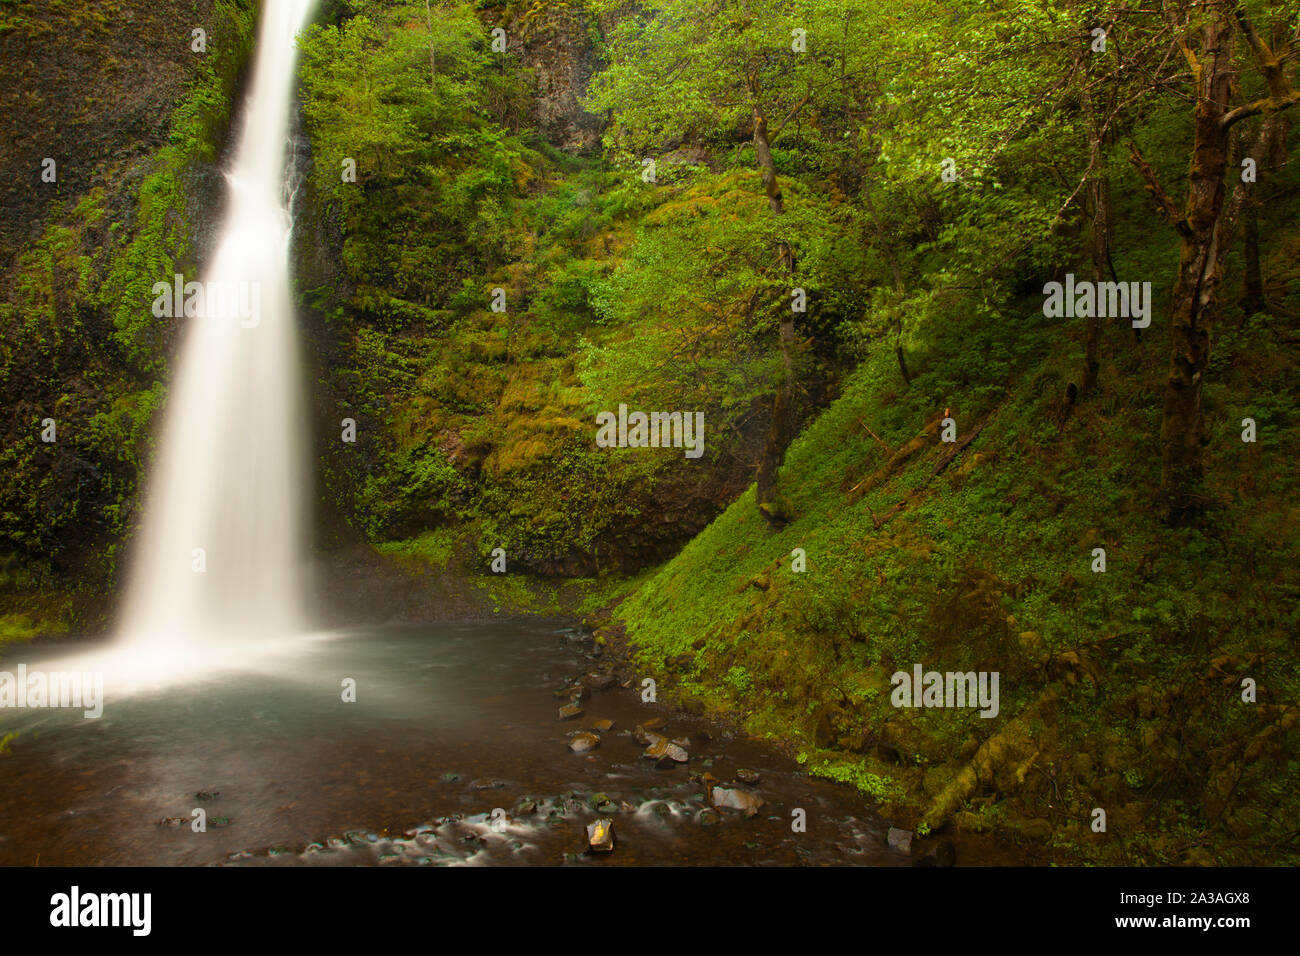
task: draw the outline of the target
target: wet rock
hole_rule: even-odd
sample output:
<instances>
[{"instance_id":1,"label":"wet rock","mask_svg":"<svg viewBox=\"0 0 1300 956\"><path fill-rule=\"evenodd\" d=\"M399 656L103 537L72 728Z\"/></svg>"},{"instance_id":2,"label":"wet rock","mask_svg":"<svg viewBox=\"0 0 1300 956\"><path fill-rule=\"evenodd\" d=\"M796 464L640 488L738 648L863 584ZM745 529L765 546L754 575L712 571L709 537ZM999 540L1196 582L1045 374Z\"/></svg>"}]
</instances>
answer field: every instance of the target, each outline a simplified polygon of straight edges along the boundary
<instances>
[{"instance_id":1,"label":"wet rock","mask_svg":"<svg viewBox=\"0 0 1300 956\"><path fill-rule=\"evenodd\" d=\"M636 741L643 746L650 745L660 740L664 739L662 735L649 731L641 725L637 725L633 731L633 735Z\"/></svg>"},{"instance_id":2,"label":"wet rock","mask_svg":"<svg viewBox=\"0 0 1300 956\"><path fill-rule=\"evenodd\" d=\"M757 785L760 780L760 774L754 771L744 768L740 768L735 771L735 779L740 782L749 785Z\"/></svg>"},{"instance_id":3,"label":"wet rock","mask_svg":"<svg viewBox=\"0 0 1300 956\"><path fill-rule=\"evenodd\" d=\"M583 714L583 710L578 702L572 702L558 709L558 719L565 720L577 718Z\"/></svg>"},{"instance_id":4,"label":"wet rock","mask_svg":"<svg viewBox=\"0 0 1300 956\"><path fill-rule=\"evenodd\" d=\"M591 803L593 808L599 813L612 814L617 813L619 808L608 795L602 793L598 793L592 796Z\"/></svg>"},{"instance_id":5,"label":"wet rock","mask_svg":"<svg viewBox=\"0 0 1300 956\"><path fill-rule=\"evenodd\" d=\"M492 790L505 788L508 785L503 781L484 779L479 779L472 782L471 788L476 791Z\"/></svg>"},{"instance_id":6,"label":"wet rock","mask_svg":"<svg viewBox=\"0 0 1300 956\"><path fill-rule=\"evenodd\" d=\"M585 753L595 749L600 746L600 738L595 734L587 732L580 732L572 736L569 741L568 746L570 750L576 753Z\"/></svg>"},{"instance_id":7,"label":"wet rock","mask_svg":"<svg viewBox=\"0 0 1300 956\"><path fill-rule=\"evenodd\" d=\"M526 796L516 805L515 810L516 815L525 816L535 814L539 805L535 799Z\"/></svg>"},{"instance_id":8,"label":"wet rock","mask_svg":"<svg viewBox=\"0 0 1300 956\"><path fill-rule=\"evenodd\" d=\"M710 793L710 801L715 807L720 808L734 809L742 812L747 819L756 815L761 807L765 805L765 801L756 794L746 791L714 786Z\"/></svg>"},{"instance_id":9,"label":"wet rock","mask_svg":"<svg viewBox=\"0 0 1300 956\"><path fill-rule=\"evenodd\" d=\"M586 826L587 839L590 852L601 853L611 852L614 848L613 821L608 819L600 819Z\"/></svg>"},{"instance_id":10,"label":"wet rock","mask_svg":"<svg viewBox=\"0 0 1300 956\"><path fill-rule=\"evenodd\" d=\"M568 699L572 702L580 701L590 695L587 689L582 683L575 683L562 688L554 692L554 696L558 698Z\"/></svg>"},{"instance_id":11,"label":"wet rock","mask_svg":"<svg viewBox=\"0 0 1300 956\"><path fill-rule=\"evenodd\" d=\"M711 808L705 808L700 811L697 819L700 824L704 826L712 826L721 823L721 815L715 810Z\"/></svg>"},{"instance_id":12,"label":"wet rock","mask_svg":"<svg viewBox=\"0 0 1300 956\"><path fill-rule=\"evenodd\" d=\"M667 719L661 716L656 716L640 723L639 726L648 731L653 731L663 728L667 723Z\"/></svg>"},{"instance_id":13,"label":"wet rock","mask_svg":"<svg viewBox=\"0 0 1300 956\"><path fill-rule=\"evenodd\" d=\"M187 822L183 817L164 817L157 822L159 826L174 828L178 828L182 826Z\"/></svg>"},{"instance_id":14,"label":"wet rock","mask_svg":"<svg viewBox=\"0 0 1300 956\"><path fill-rule=\"evenodd\" d=\"M609 732L614 727L614 722L607 719L602 719L594 722L593 725L593 729L599 732L604 733Z\"/></svg>"},{"instance_id":15,"label":"wet rock","mask_svg":"<svg viewBox=\"0 0 1300 956\"><path fill-rule=\"evenodd\" d=\"M706 771L698 774L693 774L690 779L699 783L703 786L706 797L714 787L718 785L720 781L710 773Z\"/></svg>"},{"instance_id":16,"label":"wet rock","mask_svg":"<svg viewBox=\"0 0 1300 956\"><path fill-rule=\"evenodd\" d=\"M924 867L951 867L956 865L956 853L954 844L949 840L945 840L929 851L917 861L916 865Z\"/></svg>"},{"instance_id":17,"label":"wet rock","mask_svg":"<svg viewBox=\"0 0 1300 956\"><path fill-rule=\"evenodd\" d=\"M589 674L587 680L591 687L597 690L609 690L618 684L618 676L611 672L601 674Z\"/></svg>"},{"instance_id":18,"label":"wet rock","mask_svg":"<svg viewBox=\"0 0 1300 956\"><path fill-rule=\"evenodd\" d=\"M220 795L220 791L214 790L199 790L195 795L197 799L206 801L214 799Z\"/></svg>"},{"instance_id":19,"label":"wet rock","mask_svg":"<svg viewBox=\"0 0 1300 956\"><path fill-rule=\"evenodd\" d=\"M905 853L910 852L911 842L913 838L913 832L890 826L886 835L886 842L890 847Z\"/></svg>"},{"instance_id":20,"label":"wet rock","mask_svg":"<svg viewBox=\"0 0 1300 956\"><path fill-rule=\"evenodd\" d=\"M627 813L635 813L637 809L634 805L626 801L620 801L619 806L620 812Z\"/></svg>"},{"instance_id":21,"label":"wet rock","mask_svg":"<svg viewBox=\"0 0 1300 956\"><path fill-rule=\"evenodd\" d=\"M643 758L659 761L665 764L669 762L686 763L689 759L689 753L676 742L660 737L643 752Z\"/></svg>"}]
</instances>

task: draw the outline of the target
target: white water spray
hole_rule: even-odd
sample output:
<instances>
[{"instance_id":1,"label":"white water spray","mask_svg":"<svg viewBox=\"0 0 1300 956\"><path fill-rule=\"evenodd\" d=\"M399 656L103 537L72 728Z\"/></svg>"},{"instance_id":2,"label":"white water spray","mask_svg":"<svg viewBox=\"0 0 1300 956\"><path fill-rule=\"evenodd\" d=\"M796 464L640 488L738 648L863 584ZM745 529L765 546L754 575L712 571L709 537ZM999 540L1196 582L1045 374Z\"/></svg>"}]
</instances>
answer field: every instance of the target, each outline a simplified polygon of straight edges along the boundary
<instances>
[{"instance_id":1,"label":"white water spray","mask_svg":"<svg viewBox=\"0 0 1300 956\"><path fill-rule=\"evenodd\" d=\"M291 163L286 154L296 73L296 34L305 25L316 0L265 0L251 85L244 105L242 129L229 179L228 209L202 286L229 293L221 303L208 296L199 314L190 319L174 381L119 634L127 646L153 658L185 656L235 639L268 640L297 633L304 627L305 510L304 425L289 270Z\"/></svg>"}]
</instances>

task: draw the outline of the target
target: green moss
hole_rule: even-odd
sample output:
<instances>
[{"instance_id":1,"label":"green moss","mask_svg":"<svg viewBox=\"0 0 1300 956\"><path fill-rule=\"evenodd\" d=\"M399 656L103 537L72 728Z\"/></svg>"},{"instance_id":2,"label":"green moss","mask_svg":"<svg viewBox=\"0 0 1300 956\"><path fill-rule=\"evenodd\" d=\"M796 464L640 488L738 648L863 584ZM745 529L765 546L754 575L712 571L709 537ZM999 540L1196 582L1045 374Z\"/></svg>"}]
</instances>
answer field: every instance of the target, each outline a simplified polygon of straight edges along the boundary
<instances>
[{"instance_id":1,"label":"green moss","mask_svg":"<svg viewBox=\"0 0 1300 956\"><path fill-rule=\"evenodd\" d=\"M16 613L0 615L0 645L28 641L42 633L42 626L34 622L28 614Z\"/></svg>"},{"instance_id":2,"label":"green moss","mask_svg":"<svg viewBox=\"0 0 1300 956\"><path fill-rule=\"evenodd\" d=\"M897 789L889 777L883 777L869 771L861 763L825 758L813 761L807 753L802 752L797 755L797 762L804 766L810 775L852 786L865 796L877 801L883 801L897 794Z\"/></svg>"}]
</instances>

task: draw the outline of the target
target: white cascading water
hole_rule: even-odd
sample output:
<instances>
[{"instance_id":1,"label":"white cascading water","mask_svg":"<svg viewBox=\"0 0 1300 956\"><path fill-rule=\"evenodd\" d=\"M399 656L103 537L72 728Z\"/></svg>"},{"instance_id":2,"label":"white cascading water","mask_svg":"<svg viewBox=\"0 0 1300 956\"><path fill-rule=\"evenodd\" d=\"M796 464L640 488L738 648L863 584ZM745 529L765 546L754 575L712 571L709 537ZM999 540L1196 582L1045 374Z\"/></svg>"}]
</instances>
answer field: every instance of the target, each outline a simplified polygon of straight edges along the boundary
<instances>
[{"instance_id":1,"label":"white cascading water","mask_svg":"<svg viewBox=\"0 0 1300 956\"><path fill-rule=\"evenodd\" d=\"M234 163L228 174L228 204L214 254L202 279L204 291L225 293L223 302L208 294L202 312L189 319L146 501L119 637L138 659L177 657L242 638L260 641L297 633L304 627L305 505L305 446L295 319L289 280L292 164L289 157L291 105L296 85L296 35L306 23L316 0L264 0L255 62Z\"/></svg>"}]
</instances>

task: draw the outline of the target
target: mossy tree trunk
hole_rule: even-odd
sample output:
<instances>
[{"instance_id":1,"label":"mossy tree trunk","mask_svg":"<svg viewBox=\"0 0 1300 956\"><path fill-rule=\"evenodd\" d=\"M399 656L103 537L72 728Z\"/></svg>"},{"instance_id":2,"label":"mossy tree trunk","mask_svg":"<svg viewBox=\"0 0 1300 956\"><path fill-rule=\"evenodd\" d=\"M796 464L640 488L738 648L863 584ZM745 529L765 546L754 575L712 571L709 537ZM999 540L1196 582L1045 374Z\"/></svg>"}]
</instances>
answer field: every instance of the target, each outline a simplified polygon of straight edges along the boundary
<instances>
[{"instance_id":1,"label":"mossy tree trunk","mask_svg":"<svg viewBox=\"0 0 1300 956\"><path fill-rule=\"evenodd\" d=\"M1181 211L1159 185L1151 169L1134 150L1134 161L1181 236L1179 266L1172 297L1170 362L1165 385L1161 434L1162 464L1162 498L1169 518L1179 524L1203 510L1203 448L1207 442L1202 413L1204 378L1210 356L1211 326L1230 228L1226 206L1229 149L1233 125L1243 120L1289 108L1297 101L1282 67L1283 60L1266 46L1234 0L1213 0L1208 6L1208 21L1201 27L1199 50L1194 52L1185 41L1180 41L1194 78L1193 152L1185 206ZM1268 98L1231 109L1236 71L1233 61L1235 30L1240 24L1270 89Z\"/></svg>"},{"instance_id":2,"label":"mossy tree trunk","mask_svg":"<svg viewBox=\"0 0 1300 956\"><path fill-rule=\"evenodd\" d=\"M756 482L756 497L759 508L766 517L772 518L777 497L778 472L790 436L796 380L793 355L795 343L794 314L787 297L782 296L778 301L777 312L782 370L772 401L771 416L760 458ZM753 111L753 141L764 188L771 212L778 217L784 213L784 203L772 157L766 117L755 96ZM779 265L792 281L796 265L794 252L786 241L778 240L775 251ZM758 93L751 85L751 93Z\"/></svg>"},{"instance_id":3,"label":"mossy tree trunk","mask_svg":"<svg viewBox=\"0 0 1300 956\"><path fill-rule=\"evenodd\" d=\"M1080 79L1079 89L1089 147L1088 192L1091 221L1090 251L1092 280L1099 285L1106 281L1111 259L1112 215L1111 190L1105 155L1106 125L1097 106L1091 72L1085 65L1081 54L1076 54L1075 70ZM1086 396L1094 390L1099 380L1102 319L1095 309L1086 321L1084 371L1081 393Z\"/></svg>"}]
</instances>

